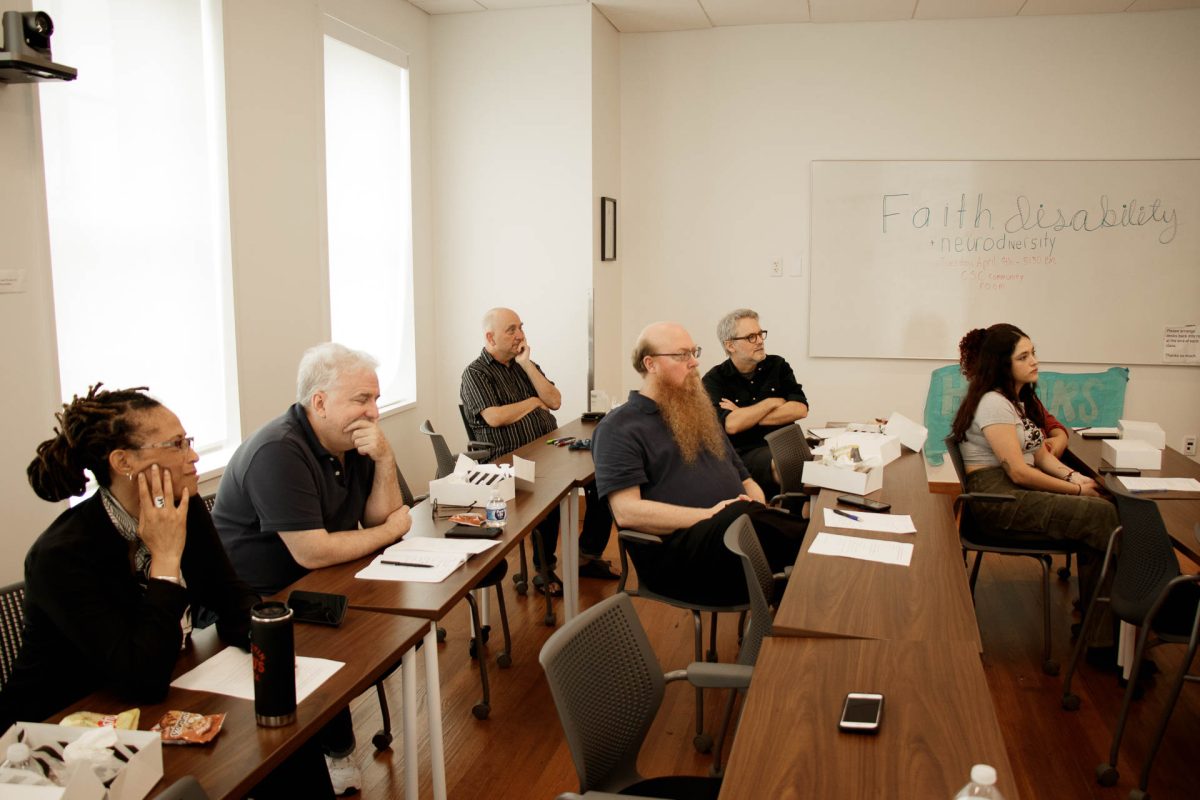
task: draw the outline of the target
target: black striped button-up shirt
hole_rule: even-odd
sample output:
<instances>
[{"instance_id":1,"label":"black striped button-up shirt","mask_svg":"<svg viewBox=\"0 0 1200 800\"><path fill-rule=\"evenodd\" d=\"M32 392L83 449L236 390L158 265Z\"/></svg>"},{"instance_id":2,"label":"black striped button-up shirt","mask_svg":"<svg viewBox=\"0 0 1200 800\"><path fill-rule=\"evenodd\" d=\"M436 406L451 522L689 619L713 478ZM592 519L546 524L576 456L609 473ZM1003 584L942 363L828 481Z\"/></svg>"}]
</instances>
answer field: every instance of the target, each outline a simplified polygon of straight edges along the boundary
<instances>
[{"instance_id":1,"label":"black striped button-up shirt","mask_svg":"<svg viewBox=\"0 0 1200 800\"><path fill-rule=\"evenodd\" d=\"M465 415L471 427L473 438L492 444L495 448L493 456L506 454L552 431L558 427L554 416L546 409L540 408L526 415L516 422L506 426L492 427L485 422L481 415L483 409L517 403L538 395L536 390L522 366L514 359L506 365L495 359L484 349L479 357L466 367L462 375L460 397ZM535 362L534 367L545 374Z\"/></svg>"}]
</instances>

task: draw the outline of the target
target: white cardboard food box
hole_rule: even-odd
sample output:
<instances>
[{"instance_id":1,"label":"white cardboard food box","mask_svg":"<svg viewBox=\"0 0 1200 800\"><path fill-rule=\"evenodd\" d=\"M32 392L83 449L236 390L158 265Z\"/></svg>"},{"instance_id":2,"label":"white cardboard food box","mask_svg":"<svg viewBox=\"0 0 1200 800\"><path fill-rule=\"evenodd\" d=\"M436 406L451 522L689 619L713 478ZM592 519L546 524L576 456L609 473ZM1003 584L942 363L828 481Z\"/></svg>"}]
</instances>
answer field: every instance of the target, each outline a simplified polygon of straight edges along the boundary
<instances>
[{"instance_id":1,"label":"white cardboard food box","mask_svg":"<svg viewBox=\"0 0 1200 800\"><path fill-rule=\"evenodd\" d=\"M823 455L841 447L857 445L862 459L866 462L877 462L882 467L898 458L901 453L901 443L899 437L881 433L873 433L848 431L828 439L812 452L816 455Z\"/></svg>"},{"instance_id":2,"label":"white cardboard food box","mask_svg":"<svg viewBox=\"0 0 1200 800\"><path fill-rule=\"evenodd\" d=\"M116 746L127 762L107 790L90 769L77 769L66 787L5 785L0 788L0 793L5 799L20 800L142 800L163 776L162 741L159 732L144 731L116 730L118 741ZM23 740L34 751L44 747L61 755L65 745L93 729L34 723L19 722L10 727L0 739L0 752L5 751L9 745Z\"/></svg>"},{"instance_id":3,"label":"white cardboard food box","mask_svg":"<svg viewBox=\"0 0 1200 800\"><path fill-rule=\"evenodd\" d=\"M1161 461L1162 451L1143 441L1132 439L1108 439L1102 440L1101 455L1102 459L1115 467L1122 467L1157 470L1161 468Z\"/></svg>"},{"instance_id":4,"label":"white cardboard food box","mask_svg":"<svg viewBox=\"0 0 1200 800\"><path fill-rule=\"evenodd\" d=\"M469 506L473 504L482 509L487 503L494 492L499 492L501 499L507 502L513 500L517 489L532 490L535 474L534 462L514 456L512 465L480 464L464 455L460 455L452 474L431 481L429 495L432 502L443 505L458 506Z\"/></svg>"},{"instance_id":5,"label":"white cardboard food box","mask_svg":"<svg viewBox=\"0 0 1200 800\"><path fill-rule=\"evenodd\" d=\"M804 463L802 475L802 483L855 494L865 495L882 488L884 468L882 464L871 465L866 472L816 461L809 461Z\"/></svg>"},{"instance_id":6,"label":"white cardboard food box","mask_svg":"<svg viewBox=\"0 0 1200 800\"><path fill-rule=\"evenodd\" d=\"M1159 450L1164 449L1166 445L1165 432L1157 423L1122 419L1118 421L1118 428L1121 439L1142 441Z\"/></svg>"},{"instance_id":7,"label":"white cardboard food box","mask_svg":"<svg viewBox=\"0 0 1200 800\"><path fill-rule=\"evenodd\" d=\"M928 429L898 412L893 412L889 417L888 422L884 429L885 434L896 436L904 446L916 452L921 452L928 436Z\"/></svg>"}]
</instances>

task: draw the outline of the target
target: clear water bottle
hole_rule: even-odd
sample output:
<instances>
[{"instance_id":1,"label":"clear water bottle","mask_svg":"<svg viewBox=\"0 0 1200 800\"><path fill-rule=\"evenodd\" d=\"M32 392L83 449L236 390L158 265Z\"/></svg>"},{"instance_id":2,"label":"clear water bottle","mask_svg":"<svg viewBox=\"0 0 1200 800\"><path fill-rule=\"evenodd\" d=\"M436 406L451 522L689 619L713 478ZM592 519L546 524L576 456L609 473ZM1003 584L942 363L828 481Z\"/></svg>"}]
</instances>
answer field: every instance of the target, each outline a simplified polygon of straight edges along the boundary
<instances>
[{"instance_id":1,"label":"clear water bottle","mask_svg":"<svg viewBox=\"0 0 1200 800\"><path fill-rule=\"evenodd\" d=\"M505 502L500 496L499 491L494 491L486 505L486 526L493 528L503 528L506 523L506 517L507 507Z\"/></svg>"},{"instance_id":2,"label":"clear water bottle","mask_svg":"<svg viewBox=\"0 0 1200 800\"><path fill-rule=\"evenodd\" d=\"M992 800L1003 800L1003 796L996 787L997 773L993 767L985 764L977 764L972 767L970 775L971 780L955 796L955 800L959 798L988 798Z\"/></svg>"},{"instance_id":3,"label":"clear water bottle","mask_svg":"<svg viewBox=\"0 0 1200 800\"><path fill-rule=\"evenodd\" d=\"M0 766L0 783L12 785L47 786L54 785L53 781L46 776L40 764L33 759L30 749L26 744L18 742L9 745L6 752L6 759Z\"/></svg>"}]
</instances>

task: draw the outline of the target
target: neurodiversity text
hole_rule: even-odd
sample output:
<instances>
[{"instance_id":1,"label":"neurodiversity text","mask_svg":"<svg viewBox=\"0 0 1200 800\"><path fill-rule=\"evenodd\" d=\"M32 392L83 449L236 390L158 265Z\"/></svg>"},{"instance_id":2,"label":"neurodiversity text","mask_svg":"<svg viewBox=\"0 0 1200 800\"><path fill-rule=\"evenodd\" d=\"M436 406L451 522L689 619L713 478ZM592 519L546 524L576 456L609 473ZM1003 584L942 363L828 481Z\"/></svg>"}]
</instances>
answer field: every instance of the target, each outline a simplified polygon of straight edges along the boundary
<instances>
[{"instance_id":1,"label":"neurodiversity text","mask_svg":"<svg viewBox=\"0 0 1200 800\"><path fill-rule=\"evenodd\" d=\"M1144 204L1133 198L1118 206L1102 193L1093 205L1077 208L1049 208L1043 203L1036 204L1026 195L1018 195L1013 202L1010 215L1005 207L995 216L983 193L977 193L973 204L969 204L966 193L961 193L958 202L948 201L943 204L917 205L908 200L910 193L885 193L881 199L881 226L884 234L906 227L905 222L913 229L934 231L952 229L962 232L961 236L947 235L930 241L943 252L958 252L995 249L1028 249L1049 248L1052 253L1056 238L1045 233L1068 230L1089 233L1105 229L1151 226L1158 231L1157 242L1167 245L1175 239L1179 224L1176 209L1165 207L1159 198ZM1002 217L1002 232L995 232ZM1034 236L1019 236L1034 231Z\"/></svg>"}]
</instances>

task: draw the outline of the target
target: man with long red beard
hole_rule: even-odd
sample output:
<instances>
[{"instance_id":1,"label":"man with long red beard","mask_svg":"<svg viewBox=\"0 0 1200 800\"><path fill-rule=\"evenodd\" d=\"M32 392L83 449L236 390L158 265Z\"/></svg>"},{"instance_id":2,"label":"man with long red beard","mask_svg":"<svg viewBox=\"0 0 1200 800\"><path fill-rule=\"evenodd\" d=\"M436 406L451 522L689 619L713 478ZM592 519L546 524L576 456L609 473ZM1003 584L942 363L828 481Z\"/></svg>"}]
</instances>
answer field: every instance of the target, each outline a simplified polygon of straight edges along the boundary
<instances>
[{"instance_id":1,"label":"man with long red beard","mask_svg":"<svg viewBox=\"0 0 1200 800\"><path fill-rule=\"evenodd\" d=\"M640 580L657 593L690 602L717 605L744 604L748 593L738 559L724 547L723 533L740 514L749 514L770 564L777 572L794 562L804 536L805 522L779 510L765 508L763 491L751 477L730 444L697 372L701 350L686 330L676 323L655 323L642 332L633 353L633 366L644 379L641 388L630 393L628 402L608 414L592 435L598 494L608 501L618 526L664 537L662 545L630 547Z\"/></svg>"}]
</instances>

